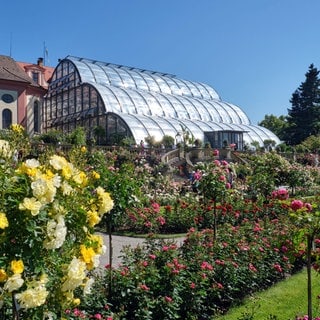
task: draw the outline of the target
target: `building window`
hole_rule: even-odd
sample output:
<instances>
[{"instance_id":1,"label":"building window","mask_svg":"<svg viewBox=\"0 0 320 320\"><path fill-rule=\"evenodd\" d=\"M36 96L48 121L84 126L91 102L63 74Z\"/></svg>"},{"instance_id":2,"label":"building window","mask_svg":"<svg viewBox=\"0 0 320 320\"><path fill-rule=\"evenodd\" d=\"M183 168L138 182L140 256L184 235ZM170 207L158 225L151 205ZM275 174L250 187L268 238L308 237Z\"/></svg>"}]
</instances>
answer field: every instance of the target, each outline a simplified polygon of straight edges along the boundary
<instances>
[{"instance_id":1,"label":"building window","mask_svg":"<svg viewBox=\"0 0 320 320\"><path fill-rule=\"evenodd\" d=\"M14 101L14 97L10 94L3 94L1 98L3 102L4 101L6 103L12 103Z\"/></svg>"},{"instance_id":2,"label":"building window","mask_svg":"<svg viewBox=\"0 0 320 320\"><path fill-rule=\"evenodd\" d=\"M32 72L32 78L34 82L39 83L39 73L37 72Z\"/></svg>"},{"instance_id":3,"label":"building window","mask_svg":"<svg viewBox=\"0 0 320 320\"><path fill-rule=\"evenodd\" d=\"M4 109L2 113L2 129L7 129L11 126L12 122L12 114L11 110L8 109Z\"/></svg>"},{"instance_id":4,"label":"building window","mask_svg":"<svg viewBox=\"0 0 320 320\"><path fill-rule=\"evenodd\" d=\"M33 110L34 126L34 132L40 132L40 127L39 123L40 125L39 118L40 114L39 109L39 102L37 101L34 102Z\"/></svg>"}]
</instances>

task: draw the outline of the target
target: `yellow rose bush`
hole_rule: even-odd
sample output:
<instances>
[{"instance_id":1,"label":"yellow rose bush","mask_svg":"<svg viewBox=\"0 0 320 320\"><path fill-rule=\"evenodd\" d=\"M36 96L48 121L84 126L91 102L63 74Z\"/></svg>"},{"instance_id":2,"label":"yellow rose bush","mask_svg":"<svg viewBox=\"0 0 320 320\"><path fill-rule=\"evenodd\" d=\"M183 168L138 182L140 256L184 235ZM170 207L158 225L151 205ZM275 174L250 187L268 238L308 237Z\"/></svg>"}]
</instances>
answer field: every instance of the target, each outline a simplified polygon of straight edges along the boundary
<instances>
[{"instance_id":1,"label":"yellow rose bush","mask_svg":"<svg viewBox=\"0 0 320 320\"><path fill-rule=\"evenodd\" d=\"M44 154L38 159L33 158L22 161L13 158L14 150L11 143L4 140L0 141L0 253L0 312L9 316L13 313L19 313L22 319L60 319L67 308L71 308L80 303L81 294L89 293L94 280L91 271L99 265L99 258L105 251L102 238L94 233L94 226L100 222L104 214L112 209L113 203L109 193L99 186L97 188L98 173L91 174L80 169L70 162L64 156L52 154ZM11 128L16 130L20 128Z\"/></svg>"}]
</instances>

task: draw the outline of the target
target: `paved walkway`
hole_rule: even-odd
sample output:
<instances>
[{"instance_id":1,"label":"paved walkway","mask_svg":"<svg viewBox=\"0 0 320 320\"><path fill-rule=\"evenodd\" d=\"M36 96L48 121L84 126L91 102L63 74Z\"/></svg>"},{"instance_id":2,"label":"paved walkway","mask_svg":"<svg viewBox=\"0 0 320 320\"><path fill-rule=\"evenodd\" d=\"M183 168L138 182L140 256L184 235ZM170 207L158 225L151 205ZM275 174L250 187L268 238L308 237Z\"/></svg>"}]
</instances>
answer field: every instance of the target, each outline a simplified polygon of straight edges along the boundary
<instances>
[{"instance_id":1,"label":"paved walkway","mask_svg":"<svg viewBox=\"0 0 320 320\"><path fill-rule=\"evenodd\" d=\"M141 238L121 236L112 235L112 245L113 251L112 260L112 264L115 268L121 264L121 258L120 256L122 255L121 251L125 246L129 246L133 248L135 248L139 245L143 244L145 240L145 238ZM104 240L104 243L106 247L106 252L100 259L100 266L103 267L109 264L109 254L110 250L109 245L109 240L108 235L107 235L103 233L98 233L103 236ZM173 240L179 245L181 245L184 239L185 238L174 238Z\"/></svg>"}]
</instances>

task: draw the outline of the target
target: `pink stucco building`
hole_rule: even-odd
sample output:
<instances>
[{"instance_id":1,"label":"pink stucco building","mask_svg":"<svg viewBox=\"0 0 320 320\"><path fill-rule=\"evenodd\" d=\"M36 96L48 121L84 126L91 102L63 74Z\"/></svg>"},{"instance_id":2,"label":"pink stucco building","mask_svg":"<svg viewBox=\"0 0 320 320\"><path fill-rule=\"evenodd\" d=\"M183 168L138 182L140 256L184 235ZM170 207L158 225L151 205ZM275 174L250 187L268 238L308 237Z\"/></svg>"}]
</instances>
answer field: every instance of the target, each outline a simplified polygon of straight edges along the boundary
<instances>
[{"instance_id":1,"label":"pink stucco building","mask_svg":"<svg viewBox=\"0 0 320 320\"><path fill-rule=\"evenodd\" d=\"M36 63L17 62L9 56L0 55L0 129L6 129L12 124L17 123L23 125L26 129L27 133L31 135L41 131L41 109L43 98L47 91L49 81L55 68L43 66L43 59L40 57Z\"/></svg>"}]
</instances>

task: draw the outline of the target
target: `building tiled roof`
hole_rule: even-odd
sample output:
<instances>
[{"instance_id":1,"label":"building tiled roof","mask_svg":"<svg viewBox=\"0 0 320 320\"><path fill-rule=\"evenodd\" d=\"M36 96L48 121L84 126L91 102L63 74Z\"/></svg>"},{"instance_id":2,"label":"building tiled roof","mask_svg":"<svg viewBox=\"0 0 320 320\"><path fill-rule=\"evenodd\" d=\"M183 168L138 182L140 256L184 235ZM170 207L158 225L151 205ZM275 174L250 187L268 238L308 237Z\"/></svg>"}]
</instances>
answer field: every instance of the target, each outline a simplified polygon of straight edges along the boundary
<instances>
[{"instance_id":1,"label":"building tiled roof","mask_svg":"<svg viewBox=\"0 0 320 320\"><path fill-rule=\"evenodd\" d=\"M16 62L19 66L25 70L31 67L36 67L41 69L42 70L43 70L45 81L48 82L51 78L55 68L53 67L46 66L42 65L29 63L25 62Z\"/></svg>"},{"instance_id":2,"label":"building tiled roof","mask_svg":"<svg viewBox=\"0 0 320 320\"><path fill-rule=\"evenodd\" d=\"M20 82L34 86L39 87L39 85L32 80L17 64L12 58L8 56L0 55L0 80L4 80L11 81Z\"/></svg>"}]
</instances>

